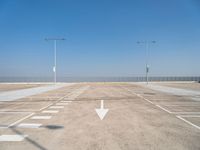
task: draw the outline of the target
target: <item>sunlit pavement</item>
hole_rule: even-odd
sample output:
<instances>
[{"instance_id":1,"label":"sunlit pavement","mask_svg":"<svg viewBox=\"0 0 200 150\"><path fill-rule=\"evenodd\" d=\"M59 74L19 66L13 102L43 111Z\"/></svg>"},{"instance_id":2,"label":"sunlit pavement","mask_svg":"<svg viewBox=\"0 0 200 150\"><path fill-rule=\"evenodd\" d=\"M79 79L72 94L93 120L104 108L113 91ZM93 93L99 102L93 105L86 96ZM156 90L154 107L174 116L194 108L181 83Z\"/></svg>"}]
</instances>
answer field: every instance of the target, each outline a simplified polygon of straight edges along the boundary
<instances>
[{"instance_id":1,"label":"sunlit pavement","mask_svg":"<svg viewBox=\"0 0 200 150\"><path fill-rule=\"evenodd\" d=\"M79 150L83 149L92 150L115 150L162 149L171 150L175 149L188 150L192 149L196 150L200 150L200 95L179 95L162 92L154 90L143 84L125 83L80 83L62 87L61 88L19 99L15 101L1 101L0 106L0 149L5 150L33 150L37 149L44 150L53 150L57 149L62 150ZM101 119L95 110L100 108L108 110Z\"/></svg>"}]
</instances>

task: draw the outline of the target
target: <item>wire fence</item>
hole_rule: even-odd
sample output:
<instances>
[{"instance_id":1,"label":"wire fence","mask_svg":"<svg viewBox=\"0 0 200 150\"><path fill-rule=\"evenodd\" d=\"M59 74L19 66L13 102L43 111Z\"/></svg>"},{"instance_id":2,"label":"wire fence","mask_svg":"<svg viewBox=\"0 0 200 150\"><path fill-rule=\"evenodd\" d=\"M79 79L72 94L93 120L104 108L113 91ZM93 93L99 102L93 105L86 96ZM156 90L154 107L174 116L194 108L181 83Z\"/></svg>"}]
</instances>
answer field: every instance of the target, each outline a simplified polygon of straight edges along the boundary
<instances>
[{"instance_id":1,"label":"wire fence","mask_svg":"<svg viewBox=\"0 0 200 150\"><path fill-rule=\"evenodd\" d=\"M146 77L58 77L57 80L57 82L144 82L146 81ZM54 81L53 77L0 77L0 82L37 82L52 82ZM200 82L200 76L175 76L157 77L153 76L155 77L149 77L149 81L151 82L152 81L195 81Z\"/></svg>"}]
</instances>

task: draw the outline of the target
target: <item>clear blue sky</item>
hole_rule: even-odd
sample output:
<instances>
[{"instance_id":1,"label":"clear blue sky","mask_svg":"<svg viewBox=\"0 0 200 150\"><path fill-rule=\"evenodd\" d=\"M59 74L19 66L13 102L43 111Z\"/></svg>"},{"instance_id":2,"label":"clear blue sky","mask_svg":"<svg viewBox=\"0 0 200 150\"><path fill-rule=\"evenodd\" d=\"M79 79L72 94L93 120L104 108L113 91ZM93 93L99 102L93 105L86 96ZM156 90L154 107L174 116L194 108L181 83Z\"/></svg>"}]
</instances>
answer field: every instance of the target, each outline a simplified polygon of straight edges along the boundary
<instances>
[{"instance_id":1,"label":"clear blue sky","mask_svg":"<svg viewBox=\"0 0 200 150\"><path fill-rule=\"evenodd\" d=\"M58 42L58 76L139 76L145 74L145 47L136 43L139 40L157 40L156 44L150 46L150 54L149 59L150 67L150 74L152 75L200 75L200 2L197 0L0 0L0 76L50 76L54 73L52 72L53 62L53 43L44 41L44 37L65 37L67 40L63 42Z\"/></svg>"}]
</instances>

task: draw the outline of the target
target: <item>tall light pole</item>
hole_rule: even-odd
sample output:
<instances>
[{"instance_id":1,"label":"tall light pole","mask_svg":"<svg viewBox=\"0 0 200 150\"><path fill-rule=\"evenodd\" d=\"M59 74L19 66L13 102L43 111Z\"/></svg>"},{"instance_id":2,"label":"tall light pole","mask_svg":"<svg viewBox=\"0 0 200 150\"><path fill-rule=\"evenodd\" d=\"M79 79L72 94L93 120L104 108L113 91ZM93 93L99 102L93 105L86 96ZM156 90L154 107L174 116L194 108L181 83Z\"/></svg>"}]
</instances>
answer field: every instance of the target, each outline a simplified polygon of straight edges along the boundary
<instances>
[{"instance_id":1,"label":"tall light pole","mask_svg":"<svg viewBox=\"0 0 200 150\"><path fill-rule=\"evenodd\" d=\"M53 68L54 76L54 82L56 85L57 79L57 41L66 40L63 38L45 38L46 41L54 41L54 64Z\"/></svg>"},{"instance_id":2,"label":"tall light pole","mask_svg":"<svg viewBox=\"0 0 200 150\"><path fill-rule=\"evenodd\" d=\"M139 41L136 43L141 44L145 44L146 52L146 67L145 65L146 73L146 83L148 86L149 78L148 74L149 72L149 67L150 67L148 63L149 63L148 60L149 55L148 57L149 53L149 45L150 43L154 44L157 42L155 41Z\"/></svg>"}]
</instances>

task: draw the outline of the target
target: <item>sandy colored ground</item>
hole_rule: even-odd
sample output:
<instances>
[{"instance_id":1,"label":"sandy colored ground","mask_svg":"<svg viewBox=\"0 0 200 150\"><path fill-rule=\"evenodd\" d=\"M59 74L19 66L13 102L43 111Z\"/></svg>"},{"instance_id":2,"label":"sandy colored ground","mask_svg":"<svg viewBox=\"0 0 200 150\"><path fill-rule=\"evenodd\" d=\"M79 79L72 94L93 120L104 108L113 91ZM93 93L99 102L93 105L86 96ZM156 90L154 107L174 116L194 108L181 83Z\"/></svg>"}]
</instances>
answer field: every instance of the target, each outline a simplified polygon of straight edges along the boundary
<instances>
[{"instance_id":1,"label":"sandy colored ground","mask_svg":"<svg viewBox=\"0 0 200 150\"><path fill-rule=\"evenodd\" d=\"M180 150L200 150L200 128L198 129L200 125L200 102L193 100L191 96L179 96L162 93L148 89L147 87L136 84L120 83L83 83L61 88L56 90L18 100L15 102L10 102L0 103L0 113L5 114L0 119L1 125L5 127L13 124L8 128L0 128L0 135L28 135L25 139L19 142L0 142L0 149L5 150L53 150L57 149L62 150L145 150ZM109 109L108 113L101 122L95 111L95 108L100 108L100 100L104 100L105 108ZM32 123L43 124L38 128L18 128L21 123ZM51 116L51 119L30 119L35 116ZM196 127L181 120L178 116L187 119L197 126ZM43 113L48 110L55 110L60 111L57 113ZM60 108L53 109L52 106L64 106ZM8 114L15 110L16 116ZM19 122L15 123L16 119L21 118ZM183 116L188 114L193 116ZM20 112L23 114L16 114Z\"/></svg>"}]
</instances>

